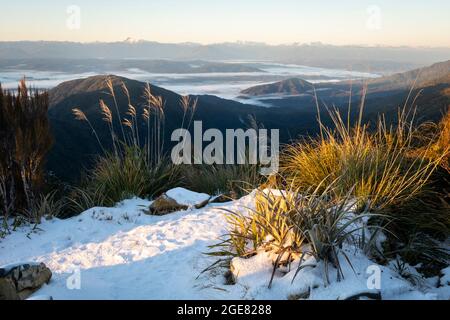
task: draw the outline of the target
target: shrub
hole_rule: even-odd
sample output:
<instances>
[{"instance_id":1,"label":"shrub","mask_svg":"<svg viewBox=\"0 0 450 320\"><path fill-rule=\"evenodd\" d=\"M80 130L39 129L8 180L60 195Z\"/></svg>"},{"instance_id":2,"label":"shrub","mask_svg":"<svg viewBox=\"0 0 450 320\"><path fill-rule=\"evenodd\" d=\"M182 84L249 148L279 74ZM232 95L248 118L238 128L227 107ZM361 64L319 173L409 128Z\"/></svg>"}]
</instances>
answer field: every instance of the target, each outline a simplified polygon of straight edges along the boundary
<instances>
[{"instance_id":1,"label":"shrub","mask_svg":"<svg viewBox=\"0 0 450 320\"><path fill-rule=\"evenodd\" d=\"M23 79L19 85L17 93L3 91L0 85L0 202L1 206L0 213L4 218L4 224L7 228L7 217L30 213L38 205L43 182L45 158L52 145L52 139L47 116L48 104L48 96L47 92L41 92L28 90ZM33 220L39 220L40 216L33 215Z\"/></svg>"}]
</instances>

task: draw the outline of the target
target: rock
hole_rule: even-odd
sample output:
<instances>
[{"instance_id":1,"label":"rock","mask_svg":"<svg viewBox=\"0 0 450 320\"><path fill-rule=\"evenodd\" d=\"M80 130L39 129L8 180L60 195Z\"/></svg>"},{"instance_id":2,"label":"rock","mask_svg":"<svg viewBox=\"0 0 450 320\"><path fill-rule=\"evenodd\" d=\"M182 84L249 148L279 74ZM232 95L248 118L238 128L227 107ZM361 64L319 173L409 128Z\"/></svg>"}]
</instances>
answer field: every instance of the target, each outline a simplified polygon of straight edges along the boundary
<instances>
[{"instance_id":1,"label":"rock","mask_svg":"<svg viewBox=\"0 0 450 320\"><path fill-rule=\"evenodd\" d=\"M382 300L381 292L379 291L369 291L367 292L360 292L344 298L344 300L359 300L360 298L364 298L374 300Z\"/></svg>"},{"instance_id":2,"label":"rock","mask_svg":"<svg viewBox=\"0 0 450 320\"><path fill-rule=\"evenodd\" d=\"M189 190L182 188L175 188L168 191L153 201L146 213L153 215L162 215L177 211L186 210L189 208L194 208L198 209L204 207L209 203L210 197L209 195L202 193L193 192Z\"/></svg>"},{"instance_id":3,"label":"rock","mask_svg":"<svg viewBox=\"0 0 450 320\"><path fill-rule=\"evenodd\" d=\"M214 197L210 199L209 203L224 203L232 201L235 199L234 194L228 194L230 195L225 194L221 194L219 195Z\"/></svg>"},{"instance_id":4,"label":"rock","mask_svg":"<svg viewBox=\"0 0 450 320\"><path fill-rule=\"evenodd\" d=\"M36 264L30 264L28 263L6 268L0 268L0 299L25 299L38 289L44 284L50 281L52 274L49 268L46 267L44 263ZM15 294L11 294L13 290Z\"/></svg>"},{"instance_id":5,"label":"rock","mask_svg":"<svg viewBox=\"0 0 450 320\"><path fill-rule=\"evenodd\" d=\"M48 295L36 295L34 296L30 297L26 300L53 300L53 297Z\"/></svg>"},{"instance_id":6,"label":"rock","mask_svg":"<svg viewBox=\"0 0 450 320\"><path fill-rule=\"evenodd\" d=\"M199 209L205 207L209 202L210 198L207 199L202 202L195 205L193 206L197 209Z\"/></svg>"},{"instance_id":7,"label":"rock","mask_svg":"<svg viewBox=\"0 0 450 320\"><path fill-rule=\"evenodd\" d=\"M189 207L194 207L198 208L202 206L202 204L207 204L211 197L207 194L194 192L184 188L179 187L167 191L166 194L169 197L173 199L178 203L182 205L185 205Z\"/></svg>"},{"instance_id":8,"label":"rock","mask_svg":"<svg viewBox=\"0 0 450 320\"><path fill-rule=\"evenodd\" d=\"M25 289L33 289L40 288L44 284L49 282L52 275L50 269L45 266L46 265L42 263L38 265L31 265L27 264L16 268L12 271L14 279L17 285L16 286L19 292Z\"/></svg>"},{"instance_id":9,"label":"rock","mask_svg":"<svg viewBox=\"0 0 450 320\"><path fill-rule=\"evenodd\" d=\"M188 206L179 204L176 200L173 199L164 194L163 194L155 200L151 204L147 213L153 215L162 215L174 212L188 209Z\"/></svg>"},{"instance_id":10,"label":"rock","mask_svg":"<svg viewBox=\"0 0 450 320\"><path fill-rule=\"evenodd\" d=\"M0 278L0 300L20 300L20 298L16 291L16 288L14 283L10 277L6 277L4 278Z\"/></svg>"},{"instance_id":11,"label":"rock","mask_svg":"<svg viewBox=\"0 0 450 320\"><path fill-rule=\"evenodd\" d=\"M311 288L307 288L307 290L303 292L298 293L289 295L288 298L288 300L304 300L309 298L310 296Z\"/></svg>"}]
</instances>

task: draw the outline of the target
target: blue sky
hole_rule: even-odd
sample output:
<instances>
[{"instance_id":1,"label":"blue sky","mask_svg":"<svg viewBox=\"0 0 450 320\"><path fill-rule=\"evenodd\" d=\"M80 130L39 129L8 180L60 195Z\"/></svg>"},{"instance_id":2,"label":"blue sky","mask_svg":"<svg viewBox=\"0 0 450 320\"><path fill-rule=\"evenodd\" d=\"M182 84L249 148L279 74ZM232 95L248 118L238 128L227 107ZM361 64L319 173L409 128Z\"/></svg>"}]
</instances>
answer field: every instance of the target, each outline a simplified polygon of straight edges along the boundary
<instances>
[{"instance_id":1,"label":"blue sky","mask_svg":"<svg viewBox=\"0 0 450 320\"><path fill-rule=\"evenodd\" d=\"M296 42L305 43L317 41L334 44L348 44L430 46L441 46L450 47L450 1L446 0L398 0L394 1L380 0L333 0L312 1L294 0L133 0L90 0L43 0L37 1L23 0L19 2L8 1L2 4L2 16L0 22L0 41L11 40L56 40L90 42L95 41L120 41L128 37L165 42L191 42L210 43L230 41L255 41L275 44ZM71 16L66 12L69 5L77 5L80 9L80 28L71 29L67 27L67 21Z\"/></svg>"}]
</instances>

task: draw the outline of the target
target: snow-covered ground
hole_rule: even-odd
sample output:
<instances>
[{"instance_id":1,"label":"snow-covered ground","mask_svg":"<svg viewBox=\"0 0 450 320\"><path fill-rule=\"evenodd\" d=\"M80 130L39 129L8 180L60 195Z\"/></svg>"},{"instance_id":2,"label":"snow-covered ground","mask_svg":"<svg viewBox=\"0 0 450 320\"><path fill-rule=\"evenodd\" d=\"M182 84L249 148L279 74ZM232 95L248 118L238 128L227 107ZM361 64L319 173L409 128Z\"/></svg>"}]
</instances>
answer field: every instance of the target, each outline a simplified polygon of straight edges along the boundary
<instances>
[{"instance_id":1,"label":"snow-covered ground","mask_svg":"<svg viewBox=\"0 0 450 320\"><path fill-rule=\"evenodd\" d=\"M290 272L277 272L272 287L268 288L272 267L270 257L265 252L248 259L234 261L238 271L237 283L233 285L225 284L224 269L219 268L200 273L218 259L205 254L209 250L208 246L216 243L227 230L223 208L236 211L253 206L254 198L252 194L235 201L223 204L211 204L201 209L191 209L162 216L148 216L144 212L152 202L137 198L124 201L112 208L92 208L75 217L65 220L54 219L45 221L33 230L29 227L22 227L0 241L0 265L22 262L44 262L53 272L52 281L36 292L34 297L51 296L55 299L285 299L298 297L310 290L310 299L344 299L356 293L370 291L366 285L375 268L381 272L381 292L383 299L450 299L450 268L445 269L443 278L417 279L413 284L399 276L393 267L376 265L355 248L346 248L356 272L343 262L345 279L339 282L335 281L335 272L330 271L331 284L324 286L322 266L303 268L292 283L296 267L294 263ZM183 193L178 189L170 195L185 199L187 195L204 200L205 195ZM309 258L305 263L315 265L313 258ZM409 270L414 274L414 267Z\"/></svg>"}]
</instances>

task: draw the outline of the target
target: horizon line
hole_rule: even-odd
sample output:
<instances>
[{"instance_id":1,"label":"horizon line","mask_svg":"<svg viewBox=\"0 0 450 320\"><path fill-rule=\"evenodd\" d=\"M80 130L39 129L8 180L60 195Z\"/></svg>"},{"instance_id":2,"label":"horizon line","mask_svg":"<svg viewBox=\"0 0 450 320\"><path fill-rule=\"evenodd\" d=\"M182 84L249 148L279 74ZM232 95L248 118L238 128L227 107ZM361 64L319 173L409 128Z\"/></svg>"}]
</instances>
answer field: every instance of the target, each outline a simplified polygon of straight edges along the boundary
<instances>
[{"instance_id":1,"label":"horizon line","mask_svg":"<svg viewBox=\"0 0 450 320\"><path fill-rule=\"evenodd\" d=\"M231 44L238 45L255 45L275 47L288 46L318 46L349 47L372 48L398 48L421 49L450 49L450 46L440 46L410 45L399 45L377 44L338 44L324 43L319 41L315 42L308 42L302 43L298 42L282 43L276 44L247 40L228 41L204 43L192 41L172 42L163 42L154 40L138 39L129 38L124 40L110 41L99 41L101 40L90 41L54 40L0 40L0 43L15 43L26 42L30 43L34 42L39 43L45 42L56 43L70 43L87 45L92 44L111 44L124 43L132 45L147 43L182 45L188 45L207 46Z\"/></svg>"}]
</instances>

